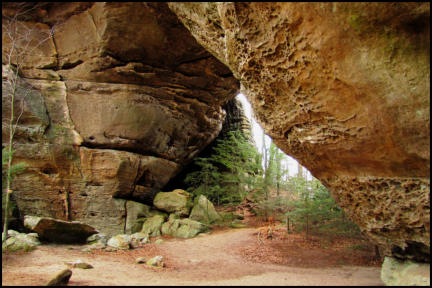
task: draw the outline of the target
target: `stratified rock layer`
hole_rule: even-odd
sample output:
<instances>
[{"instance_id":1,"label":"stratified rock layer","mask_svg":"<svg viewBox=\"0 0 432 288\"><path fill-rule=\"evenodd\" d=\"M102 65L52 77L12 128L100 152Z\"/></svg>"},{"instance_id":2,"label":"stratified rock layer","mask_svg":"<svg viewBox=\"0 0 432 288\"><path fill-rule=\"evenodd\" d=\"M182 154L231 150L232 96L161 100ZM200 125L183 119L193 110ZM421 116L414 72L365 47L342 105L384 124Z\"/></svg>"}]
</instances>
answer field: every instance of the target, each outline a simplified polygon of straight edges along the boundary
<instances>
[{"instance_id":1,"label":"stratified rock layer","mask_svg":"<svg viewBox=\"0 0 432 288\"><path fill-rule=\"evenodd\" d=\"M15 102L15 116L20 114L21 100L24 99L24 112L21 116L14 141L14 162L25 162L27 167L24 173L16 176L13 187L14 198L21 214L53 217L58 219L83 221L110 236L130 230L126 222L128 215L128 199L151 204L156 193L196 155L217 136L221 129L225 114L221 106L238 92L238 83L228 68L198 44L165 3L111 2L86 3L82 2L54 3L25 3L23 8L30 12L17 18L20 31L30 31L35 40L30 45L44 39L30 56L21 61L20 84ZM2 109L2 142L5 147L9 137L7 122L9 113L8 92L11 86L3 85ZM13 16L20 3L5 3L2 7L4 25ZM14 68L7 66L7 58L3 57L3 84L7 83ZM13 44L7 33L2 33L2 52L9 52ZM20 59L12 56L12 65ZM31 97L24 96L31 90Z\"/></svg>"},{"instance_id":2,"label":"stratified rock layer","mask_svg":"<svg viewBox=\"0 0 432 288\"><path fill-rule=\"evenodd\" d=\"M367 235L384 247L386 255L429 261L430 247L430 3L231 3L199 2L187 3L173 2L168 5L179 17L199 43L229 67L241 84L263 129L282 150L294 157L329 188L339 204Z\"/></svg>"}]
</instances>

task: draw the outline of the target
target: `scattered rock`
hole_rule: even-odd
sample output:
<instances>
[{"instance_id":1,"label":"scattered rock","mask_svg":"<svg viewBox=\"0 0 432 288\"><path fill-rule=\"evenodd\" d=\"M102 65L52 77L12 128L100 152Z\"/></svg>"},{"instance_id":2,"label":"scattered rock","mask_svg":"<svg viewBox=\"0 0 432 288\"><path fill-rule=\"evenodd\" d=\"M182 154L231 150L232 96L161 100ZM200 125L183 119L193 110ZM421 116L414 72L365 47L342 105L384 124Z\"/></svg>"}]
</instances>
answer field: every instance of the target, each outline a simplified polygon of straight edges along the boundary
<instances>
[{"instance_id":1,"label":"scattered rock","mask_svg":"<svg viewBox=\"0 0 432 288\"><path fill-rule=\"evenodd\" d=\"M125 234L132 234L141 231L143 224L146 220L148 218L152 217L156 215L164 215L165 219L167 216L167 214L161 211L153 209L151 206L137 202L133 201L126 201L127 212L126 227Z\"/></svg>"},{"instance_id":2,"label":"scattered rock","mask_svg":"<svg viewBox=\"0 0 432 288\"><path fill-rule=\"evenodd\" d=\"M430 263L417 263L410 260L401 261L396 259L392 257L385 257L384 261L382 265L381 276L381 280L388 286L430 286Z\"/></svg>"},{"instance_id":3,"label":"scattered rock","mask_svg":"<svg viewBox=\"0 0 432 288\"><path fill-rule=\"evenodd\" d=\"M195 202L191 212L189 218L193 220L205 223L211 223L222 220L222 218L217 212L214 207L214 206L211 201L208 200L204 195L200 195L200 196L195 198Z\"/></svg>"},{"instance_id":4,"label":"scattered rock","mask_svg":"<svg viewBox=\"0 0 432 288\"><path fill-rule=\"evenodd\" d=\"M208 226L200 222L194 220L188 219L175 219L175 217L170 217L170 220L163 224L161 230L163 235L171 235L177 238L190 238L194 237L199 233L204 232L208 230Z\"/></svg>"},{"instance_id":5,"label":"scattered rock","mask_svg":"<svg viewBox=\"0 0 432 288\"><path fill-rule=\"evenodd\" d=\"M162 239L158 239L154 241L154 244L160 244L164 242L164 240Z\"/></svg>"},{"instance_id":6,"label":"scattered rock","mask_svg":"<svg viewBox=\"0 0 432 288\"><path fill-rule=\"evenodd\" d=\"M157 236L161 235L161 227L164 222L166 218L162 215L154 215L154 216L147 219L144 223L142 228L141 233L143 233L150 236Z\"/></svg>"},{"instance_id":7,"label":"scattered rock","mask_svg":"<svg viewBox=\"0 0 432 288\"><path fill-rule=\"evenodd\" d=\"M107 246L104 250L107 252L116 252L117 250L117 249L113 247Z\"/></svg>"},{"instance_id":8,"label":"scattered rock","mask_svg":"<svg viewBox=\"0 0 432 288\"><path fill-rule=\"evenodd\" d=\"M135 262L139 264L147 263L146 262L147 260L143 257L140 257L136 258Z\"/></svg>"},{"instance_id":9,"label":"scattered rock","mask_svg":"<svg viewBox=\"0 0 432 288\"><path fill-rule=\"evenodd\" d=\"M163 256L158 255L148 260L146 263L149 266L161 268L165 266L164 262L163 261Z\"/></svg>"},{"instance_id":10,"label":"scattered rock","mask_svg":"<svg viewBox=\"0 0 432 288\"><path fill-rule=\"evenodd\" d=\"M106 234L100 233L96 234L94 234L87 238L86 242L90 245L98 243L107 244L107 239L108 241Z\"/></svg>"},{"instance_id":11,"label":"scattered rock","mask_svg":"<svg viewBox=\"0 0 432 288\"><path fill-rule=\"evenodd\" d=\"M63 286L67 285L72 274L72 271L69 269L65 269L53 277L50 281L47 282L46 286Z\"/></svg>"},{"instance_id":12,"label":"scattered rock","mask_svg":"<svg viewBox=\"0 0 432 288\"><path fill-rule=\"evenodd\" d=\"M120 234L115 236L114 236L108 240L107 245L114 248L121 249L129 249L130 247L131 238L130 235L124 234Z\"/></svg>"},{"instance_id":13,"label":"scattered rock","mask_svg":"<svg viewBox=\"0 0 432 288\"><path fill-rule=\"evenodd\" d=\"M46 217L41 217L25 215L24 220L24 225L29 229L37 233L40 239L52 242L63 243L85 243L87 238L92 235L98 233L98 231L92 227L86 224L76 221L70 222L52 218Z\"/></svg>"},{"instance_id":14,"label":"scattered rock","mask_svg":"<svg viewBox=\"0 0 432 288\"><path fill-rule=\"evenodd\" d=\"M19 234L21 234L17 231L9 229L7 232L7 235L8 237L15 236Z\"/></svg>"},{"instance_id":15,"label":"scattered rock","mask_svg":"<svg viewBox=\"0 0 432 288\"><path fill-rule=\"evenodd\" d=\"M176 189L171 192L161 192L157 193L153 201L153 205L159 209L165 211L169 213L173 213L177 214L181 216L188 216L191 209L193 205L192 198L191 194L181 189Z\"/></svg>"},{"instance_id":16,"label":"scattered rock","mask_svg":"<svg viewBox=\"0 0 432 288\"><path fill-rule=\"evenodd\" d=\"M14 230L9 230L8 233L8 237L2 245L2 250L5 251L17 251L22 250L28 252L34 250L37 246L41 245L40 241L38 239L38 234L34 233L30 233L28 234L24 233L20 233Z\"/></svg>"},{"instance_id":17,"label":"scattered rock","mask_svg":"<svg viewBox=\"0 0 432 288\"><path fill-rule=\"evenodd\" d=\"M135 233L131 235L131 244L132 248L134 248L138 247L142 244L148 243L149 241L149 239L148 234L139 232L140 233Z\"/></svg>"},{"instance_id":18,"label":"scattered rock","mask_svg":"<svg viewBox=\"0 0 432 288\"><path fill-rule=\"evenodd\" d=\"M88 269L93 269L94 267L90 264L86 263L81 260L76 260L78 261L70 262L64 262L69 268L73 268Z\"/></svg>"},{"instance_id":19,"label":"scattered rock","mask_svg":"<svg viewBox=\"0 0 432 288\"><path fill-rule=\"evenodd\" d=\"M108 246L107 245L101 242L97 242L93 244L89 244L87 245L82 249L80 250L83 252L90 252L94 250L104 249Z\"/></svg>"}]
</instances>

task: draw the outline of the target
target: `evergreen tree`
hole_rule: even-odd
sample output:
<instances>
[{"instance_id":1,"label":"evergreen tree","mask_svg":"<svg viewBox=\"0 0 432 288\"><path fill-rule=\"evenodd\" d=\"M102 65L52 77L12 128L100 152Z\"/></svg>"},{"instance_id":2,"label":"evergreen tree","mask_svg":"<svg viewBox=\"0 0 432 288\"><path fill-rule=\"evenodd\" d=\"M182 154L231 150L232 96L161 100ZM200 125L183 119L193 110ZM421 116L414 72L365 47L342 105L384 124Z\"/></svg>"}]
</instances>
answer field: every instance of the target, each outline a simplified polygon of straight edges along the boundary
<instances>
[{"instance_id":1,"label":"evergreen tree","mask_svg":"<svg viewBox=\"0 0 432 288\"><path fill-rule=\"evenodd\" d=\"M297 230L302 230L306 231L306 240L311 232L322 233L342 234L349 235L358 235L360 232L359 228L345 217L343 210L339 207L331 196L329 191L316 179L307 182L304 178L298 175L290 179L290 190L294 192L297 196L297 200L290 201L291 211L285 214L296 223Z\"/></svg>"},{"instance_id":2,"label":"evergreen tree","mask_svg":"<svg viewBox=\"0 0 432 288\"><path fill-rule=\"evenodd\" d=\"M224 139L217 140L217 144L213 149L214 153L207 159L199 158L194 162L203 169L189 174L185 177L185 182L191 186L194 194L206 194L211 201L215 201L219 204L236 203L241 201L247 196L248 192L256 186L256 175L260 173L260 156L254 147L240 131L230 131Z\"/></svg>"}]
</instances>

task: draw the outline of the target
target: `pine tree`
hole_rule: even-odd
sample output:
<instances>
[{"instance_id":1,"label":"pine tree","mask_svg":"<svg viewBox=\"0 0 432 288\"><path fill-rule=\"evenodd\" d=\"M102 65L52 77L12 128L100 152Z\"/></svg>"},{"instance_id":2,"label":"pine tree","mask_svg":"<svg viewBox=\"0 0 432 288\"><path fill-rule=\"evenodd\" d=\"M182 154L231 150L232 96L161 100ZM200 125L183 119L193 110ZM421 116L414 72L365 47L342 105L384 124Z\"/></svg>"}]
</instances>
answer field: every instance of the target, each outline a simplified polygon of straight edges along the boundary
<instances>
[{"instance_id":1,"label":"pine tree","mask_svg":"<svg viewBox=\"0 0 432 288\"><path fill-rule=\"evenodd\" d=\"M241 201L247 196L248 192L256 186L256 175L260 173L260 157L253 145L249 143L246 137L239 131L230 131L224 139L217 140L217 144L213 149L214 153L207 159L199 158L194 162L203 169L189 174L188 174L184 181L193 187L191 187L195 194L202 193L206 191L212 201L216 200L218 204L227 203L236 203Z\"/></svg>"}]
</instances>

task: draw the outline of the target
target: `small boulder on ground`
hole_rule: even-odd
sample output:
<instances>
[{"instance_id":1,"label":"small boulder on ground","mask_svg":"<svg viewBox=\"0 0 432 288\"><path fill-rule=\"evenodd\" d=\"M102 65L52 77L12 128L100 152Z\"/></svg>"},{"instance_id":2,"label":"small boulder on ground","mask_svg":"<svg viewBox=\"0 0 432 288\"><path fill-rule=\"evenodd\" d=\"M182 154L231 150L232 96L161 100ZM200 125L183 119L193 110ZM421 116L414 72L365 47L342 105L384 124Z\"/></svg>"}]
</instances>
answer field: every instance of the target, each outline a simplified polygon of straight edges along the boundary
<instances>
[{"instance_id":1,"label":"small boulder on ground","mask_svg":"<svg viewBox=\"0 0 432 288\"><path fill-rule=\"evenodd\" d=\"M41 240L45 240L50 242L63 243L85 243L87 238L92 235L99 232L94 228L89 225L76 221L65 221L57 219L46 217L41 217L25 215L24 219L24 226L34 232L38 234Z\"/></svg>"},{"instance_id":2,"label":"small boulder on ground","mask_svg":"<svg viewBox=\"0 0 432 288\"><path fill-rule=\"evenodd\" d=\"M120 234L110 238L107 243L108 246L119 249L129 249L130 247L131 238L130 235L124 234Z\"/></svg>"},{"instance_id":3,"label":"small boulder on ground","mask_svg":"<svg viewBox=\"0 0 432 288\"><path fill-rule=\"evenodd\" d=\"M161 210L165 211L169 213L174 213L180 216L188 216L191 209L193 205L192 198L192 194L189 193L181 189L176 189L171 192L161 192L157 193L153 201L153 205L157 208Z\"/></svg>"},{"instance_id":4,"label":"small boulder on ground","mask_svg":"<svg viewBox=\"0 0 432 288\"><path fill-rule=\"evenodd\" d=\"M72 271L69 269L64 269L53 277L50 281L47 282L46 286L63 286L67 285L72 274Z\"/></svg>"},{"instance_id":5,"label":"small boulder on ground","mask_svg":"<svg viewBox=\"0 0 432 288\"><path fill-rule=\"evenodd\" d=\"M95 268L92 265L82 261L83 260L75 260L77 261L67 262L63 262L70 268L75 268L86 269L90 269Z\"/></svg>"},{"instance_id":6,"label":"small boulder on ground","mask_svg":"<svg viewBox=\"0 0 432 288\"><path fill-rule=\"evenodd\" d=\"M143 233L139 232L137 233L133 233L135 234L130 235L131 239L131 244L132 248L134 248L138 247L142 244L148 243L149 241L149 239L148 234Z\"/></svg>"},{"instance_id":7,"label":"small boulder on ground","mask_svg":"<svg viewBox=\"0 0 432 288\"><path fill-rule=\"evenodd\" d=\"M108 239L106 234L102 233L97 233L99 234L94 234L87 238L86 241L89 245L99 243L107 244Z\"/></svg>"},{"instance_id":8,"label":"small boulder on ground","mask_svg":"<svg viewBox=\"0 0 432 288\"><path fill-rule=\"evenodd\" d=\"M35 233L30 233L28 234L24 233L20 233L14 230L8 230L8 236L6 240L2 244L2 250L7 251L16 251L21 250L26 251L30 251L34 250L37 246L41 245L40 241L38 239L38 235Z\"/></svg>"},{"instance_id":9,"label":"small boulder on ground","mask_svg":"<svg viewBox=\"0 0 432 288\"><path fill-rule=\"evenodd\" d=\"M107 237L106 235L102 233L97 233L99 234L94 234L87 238L87 245L82 249L80 250L83 252L90 252L94 250L103 249L107 246Z\"/></svg>"},{"instance_id":10,"label":"small boulder on ground","mask_svg":"<svg viewBox=\"0 0 432 288\"><path fill-rule=\"evenodd\" d=\"M160 268L164 267L165 265L163 261L163 256L158 255L148 260L146 263L148 266Z\"/></svg>"}]
</instances>

